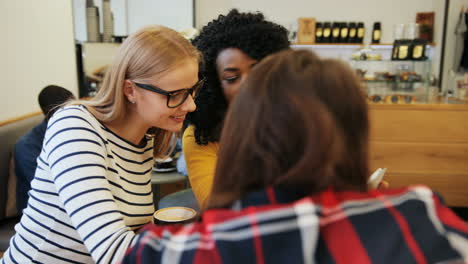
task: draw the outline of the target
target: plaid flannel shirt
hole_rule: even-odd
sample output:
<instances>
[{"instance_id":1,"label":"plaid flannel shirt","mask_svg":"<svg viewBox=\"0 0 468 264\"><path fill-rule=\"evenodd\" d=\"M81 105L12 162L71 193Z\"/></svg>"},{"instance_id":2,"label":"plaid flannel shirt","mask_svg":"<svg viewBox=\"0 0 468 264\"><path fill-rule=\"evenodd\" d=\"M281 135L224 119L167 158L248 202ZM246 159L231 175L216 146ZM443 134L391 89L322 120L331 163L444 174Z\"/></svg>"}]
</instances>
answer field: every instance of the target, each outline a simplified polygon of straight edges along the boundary
<instances>
[{"instance_id":1,"label":"plaid flannel shirt","mask_svg":"<svg viewBox=\"0 0 468 264\"><path fill-rule=\"evenodd\" d=\"M439 198L429 188L422 186L414 186L406 188L381 191L375 190L364 193L354 192L336 192L331 189L315 195L305 197L270 188L264 191L249 194L243 199L238 201L229 209L206 210L199 222L186 225L162 226L151 225L147 226L135 245L128 250L122 263L331 263L468 263L468 224L459 219L453 212L442 204Z\"/></svg>"}]
</instances>

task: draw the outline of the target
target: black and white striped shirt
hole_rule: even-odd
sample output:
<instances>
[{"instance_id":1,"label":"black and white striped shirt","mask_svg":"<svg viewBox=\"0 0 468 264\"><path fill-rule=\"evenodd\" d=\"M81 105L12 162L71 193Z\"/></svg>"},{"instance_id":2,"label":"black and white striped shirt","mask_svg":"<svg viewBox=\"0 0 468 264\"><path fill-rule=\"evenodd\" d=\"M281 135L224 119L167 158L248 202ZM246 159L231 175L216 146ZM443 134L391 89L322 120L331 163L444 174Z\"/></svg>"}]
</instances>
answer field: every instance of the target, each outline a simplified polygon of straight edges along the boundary
<instances>
[{"instance_id":1,"label":"black and white striped shirt","mask_svg":"<svg viewBox=\"0 0 468 264\"><path fill-rule=\"evenodd\" d=\"M10 240L10 247L4 254L3 263L110 263L119 261L127 249L136 239L134 230L151 221L154 210L151 182L151 173L153 162L153 141L148 139L144 146L136 146L115 134L99 122L82 106L68 106L56 112L49 122L34 179L31 184L32 189L29 193L29 200L20 222L15 228L17 234Z\"/></svg>"}]
</instances>

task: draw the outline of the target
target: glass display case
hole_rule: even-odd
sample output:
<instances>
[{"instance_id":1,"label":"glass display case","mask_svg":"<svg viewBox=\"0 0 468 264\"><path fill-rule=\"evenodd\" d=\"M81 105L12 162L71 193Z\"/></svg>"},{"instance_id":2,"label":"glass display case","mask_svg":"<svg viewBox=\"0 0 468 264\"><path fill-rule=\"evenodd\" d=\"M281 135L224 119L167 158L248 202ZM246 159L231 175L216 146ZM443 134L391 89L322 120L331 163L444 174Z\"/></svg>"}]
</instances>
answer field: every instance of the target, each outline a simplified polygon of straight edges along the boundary
<instances>
[{"instance_id":1,"label":"glass display case","mask_svg":"<svg viewBox=\"0 0 468 264\"><path fill-rule=\"evenodd\" d=\"M367 60L351 60L350 64L358 73L364 85L363 86L367 93L370 101L376 103L406 104L411 103L424 103L428 102L430 98L431 72L431 60L417 61Z\"/></svg>"}]
</instances>

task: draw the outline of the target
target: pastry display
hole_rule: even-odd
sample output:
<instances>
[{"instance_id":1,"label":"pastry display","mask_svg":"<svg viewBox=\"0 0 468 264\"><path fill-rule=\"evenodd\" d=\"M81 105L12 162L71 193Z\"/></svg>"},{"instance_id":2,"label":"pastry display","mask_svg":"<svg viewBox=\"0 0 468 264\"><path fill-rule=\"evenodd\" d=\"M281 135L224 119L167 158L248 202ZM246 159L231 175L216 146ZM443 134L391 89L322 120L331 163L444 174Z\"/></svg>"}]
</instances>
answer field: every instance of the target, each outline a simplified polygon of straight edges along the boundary
<instances>
[{"instance_id":1,"label":"pastry display","mask_svg":"<svg viewBox=\"0 0 468 264\"><path fill-rule=\"evenodd\" d=\"M373 95L368 97L368 100L373 103L377 103L396 104L409 104L416 103L417 101L415 96L414 95L396 94L391 94L393 95L388 95L384 96L380 95Z\"/></svg>"},{"instance_id":2,"label":"pastry display","mask_svg":"<svg viewBox=\"0 0 468 264\"><path fill-rule=\"evenodd\" d=\"M402 72L401 74L400 72L399 78L401 81L410 82L421 82L422 80L422 76L414 72Z\"/></svg>"}]
</instances>

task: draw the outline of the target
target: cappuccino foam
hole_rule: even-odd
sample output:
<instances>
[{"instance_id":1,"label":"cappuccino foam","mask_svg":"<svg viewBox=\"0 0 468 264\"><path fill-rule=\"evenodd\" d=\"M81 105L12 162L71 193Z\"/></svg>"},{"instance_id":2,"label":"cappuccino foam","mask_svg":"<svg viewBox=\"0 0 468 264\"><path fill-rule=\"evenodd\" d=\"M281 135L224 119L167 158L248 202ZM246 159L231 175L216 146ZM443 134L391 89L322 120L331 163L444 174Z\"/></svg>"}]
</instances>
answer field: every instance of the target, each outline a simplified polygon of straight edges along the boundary
<instances>
[{"instance_id":1,"label":"cappuccino foam","mask_svg":"<svg viewBox=\"0 0 468 264\"><path fill-rule=\"evenodd\" d=\"M164 208L159 210L154 213L154 217L159 220L169 222L175 222L184 221L192 218L195 217L196 213L193 209L185 207L167 207L169 208Z\"/></svg>"}]
</instances>

